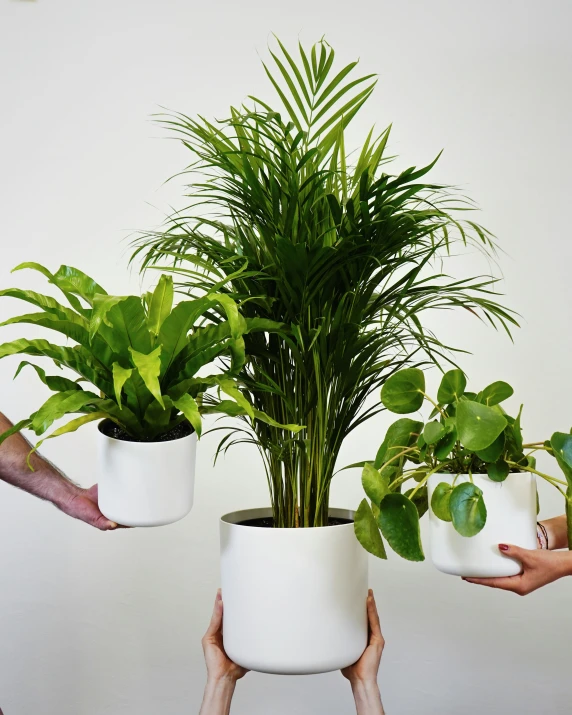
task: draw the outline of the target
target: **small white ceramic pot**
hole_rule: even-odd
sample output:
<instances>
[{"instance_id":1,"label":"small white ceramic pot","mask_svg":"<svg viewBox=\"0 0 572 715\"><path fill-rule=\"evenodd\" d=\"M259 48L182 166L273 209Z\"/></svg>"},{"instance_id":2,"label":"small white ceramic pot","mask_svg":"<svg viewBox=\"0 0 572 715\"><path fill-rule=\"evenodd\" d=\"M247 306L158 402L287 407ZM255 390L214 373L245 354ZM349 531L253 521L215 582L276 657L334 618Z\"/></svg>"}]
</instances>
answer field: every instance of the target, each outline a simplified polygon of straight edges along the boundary
<instances>
[{"instance_id":1,"label":"small white ceramic pot","mask_svg":"<svg viewBox=\"0 0 572 715\"><path fill-rule=\"evenodd\" d=\"M368 631L366 605L368 582L368 556L355 537L352 511L331 508L329 516L353 520L346 524L313 528L275 528L241 525L243 521L271 516L271 509L254 509L226 514L221 520L221 582L224 607L223 635L226 652L233 661L250 670L279 674L311 674L337 670L357 661L367 645Z\"/></svg>"},{"instance_id":2,"label":"small white ceramic pot","mask_svg":"<svg viewBox=\"0 0 572 715\"><path fill-rule=\"evenodd\" d=\"M535 476L530 473L510 473L504 482L494 482L485 475L472 475L473 483L482 490L487 513L486 523L482 531L472 537L463 537L456 531L451 523L440 520L430 509L430 544L432 560L437 569L451 575L470 577L497 577L518 575L521 571L521 565L515 560L503 556L497 546L502 543L511 544L527 549L535 549L537 545L537 509ZM429 502L437 485L442 482L451 484L455 476L450 474L434 474L428 480ZM458 475L455 484L469 481L469 475Z\"/></svg>"},{"instance_id":3,"label":"small white ceramic pot","mask_svg":"<svg viewBox=\"0 0 572 715\"><path fill-rule=\"evenodd\" d=\"M102 432L100 423L98 435L98 502L100 510L107 518L121 525L135 527L166 525L178 521L188 514L193 504L197 437L195 432L175 440L156 442L130 442L108 436Z\"/></svg>"}]
</instances>

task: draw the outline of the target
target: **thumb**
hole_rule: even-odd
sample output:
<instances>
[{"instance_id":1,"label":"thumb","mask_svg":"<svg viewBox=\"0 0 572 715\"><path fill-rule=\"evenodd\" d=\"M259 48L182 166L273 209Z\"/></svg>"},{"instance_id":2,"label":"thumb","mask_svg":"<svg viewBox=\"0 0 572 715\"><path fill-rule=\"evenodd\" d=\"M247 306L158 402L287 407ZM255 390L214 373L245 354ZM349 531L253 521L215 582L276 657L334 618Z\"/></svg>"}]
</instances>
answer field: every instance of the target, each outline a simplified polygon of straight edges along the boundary
<instances>
[{"instance_id":1,"label":"thumb","mask_svg":"<svg viewBox=\"0 0 572 715\"><path fill-rule=\"evenodd\" d=\"M518 546L507 544L499 544L499 549L502 554L508 557L516 559L525 565L529 563L530 554L534 552L522 548Z\"/></svg>"}]
</instances>

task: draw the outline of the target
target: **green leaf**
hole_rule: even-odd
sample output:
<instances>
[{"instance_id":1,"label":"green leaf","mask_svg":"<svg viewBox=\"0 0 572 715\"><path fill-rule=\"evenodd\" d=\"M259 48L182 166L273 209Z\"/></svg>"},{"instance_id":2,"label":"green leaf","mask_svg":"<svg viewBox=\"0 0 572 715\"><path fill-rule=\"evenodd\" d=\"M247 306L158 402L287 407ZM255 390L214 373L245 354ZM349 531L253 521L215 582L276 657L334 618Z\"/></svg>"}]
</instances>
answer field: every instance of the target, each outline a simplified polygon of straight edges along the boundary
<instances>
[{"instance_id":1,"label":"green leaf","mask_svg":"<svg viewBox=\"0 0 572 715\"><path fill-rule=\"evenodd\" d=\"M177 400L173 401L173 405L182 412L193 427L199 438L201 437L202 427L202 422L198 405L195 399L188 394L186 394Z\"/></svg>"},{"instance_id":2,"label":"green leaf","mask_svg":"<svg viewBox=\"0 0 572 715\"><path fill-rule=\"evenodd\" d=\"M34 415L32 421L31 426L36 435L41 435L49 428L54 421L69 413L82 411L95 400L99 397L93 393L82 390L72 390L54 394L44 403Z\"/></svg>"},{"instance_id":3,"label":"green leaf","mask_svg":"<svg viewBox=\"0 0 572 715\"><path fill-rule=\"evenodd\" d=\"M425 485L420 488L410 488L403 494L416 506L420 520L428 510L429 506L428 501L428 490Z\"/></svg>"},{"instance_id":4,"label":"green leaf","mask_svg":"<svg viewBox=\"0 0 572 715\"><path fill-rule=\"evenodd\" d=\"M478 457L484 462L489 463L493 463L498 461L505 448L505 431L503 430L493 443L484 449L475 452Z\"/></svg>"},{"instance_id":5,"label":"green leaf","mask_svg":"<svg viewBox=\"0 0 572 715\"><path fill-rule=\"evenodd\" d=\"M483 450L491 445L502 432L507 425L507 421L500 412L491 407L468 400L460 400L457 405L456 419L459 438L464 447L472 451Z\"/></svg>"},{"instance_id":6,"label":"green leaf","mask_svg":"<svg viewBox=\"0 0 572 715\"><path fill-rule=\"evenodd\" d=\"M494 406L506 400L514 394L514 389L507 383L502 381L498 381L493 383L484 389L481 395L481 401L488 406Z\"/></svg>"},{"instance_id":7,"label":"green leaf","mask_svg":"<svg viewBox=\"0 0 572 715\"><path fill-rule=\"evenodd\" d=\"M252 418L254 418L254 409L240 390L235 382L231 378L216 378L216 384L228 395Z\"/></svg>"},{"instance_id":8,"label":"green leaf","mask_svg":"<svg viewBox=\"0 0 572 715\"><path fill-rule=\"evenodd\" d=\"M433 452L434 456L440 461L445 461L453 449L457 440L457 435L456 428L452 427L435 445Z\"/></svg>"},{"instance_id":9,"label":"green leaf","mask_svg":"<svg viewBox=\"0 0 572 715\"><path fill-rule=\"evenodd\" d=\"M405 496L399 493L392 493L385 496L380 505L380 514L378 518L378 523L385 538L395 552L407 560L416 561L424 561L424 556L420 538L419 517L416 506Z\"/></svg>"},{"instance_id":10,"label":"green leaf","mask_svg":"<svg viewBox=\"0 0 572 715\"><path fill-rule=\"evenodd\" d=\"M161 371L161 345L147 355L130 348L129 349L133 363L142 379L149 392L153 395L160 405L164 408L164 405L159 378Z\"/></svg>"},{"instance_id":11,"label":"green leaf","mask_svg":"<svg viewBox=\"0 0 572 715\"><path fill-rule=\"evenodd\" d=\"M450 509L454 528L461 536L470 537L479 533L485 525L487 516L487 511L483 499L482 491L472 483L468 482L457 485L454 489L450 497Z\"/></svg>"},{"instance_id":12,"label":"green leaf","mask_svg":"<svg viewBox=\"0 0 572 715\"><path fill-rule=\"evenodd\" d=\"M15 424L7 430L0 434L0 445L7 439L14 434L19 433L23 429L30 427L32 420L31 418L27 418L22 420Z\"/></svg>"},{"instance_id":13,"label":"green leaf","mask_svg":"<svg viewBox=\"0 0 572 715\"><path fill-rule=\"evenodd\" d=\"M437 421L433 421L426 424L423 431L423 436L426 444L430 445L435 443L439 441L445 434L445 429L444 425Z\"/></svg>"},{"instance_id":14,"label":"green leaf","mask_svg":"<svg viewBox=\"0 0 572 715\"><path fill-rule=\"evenodd\" d=\"M15 374L14 379L18 376L22 369L26 366L32 367L36 372L42 382L51 390L56 392L60 392L72 390L82 390L81 386L77 383L67 378L60 376L47 376L44 370L40 367L28 361L22 361L19 365Z\"/></svg>"},{"instance_id":15,"label":"green leaf","mask_svg":"<svg viewBox=\"0 0 572 715\"><path fill-rule=\"evenodd\" d=\"M451 522L452 520L450 505L450 500L453 488L448 482L440 482L435 488L431 500L431 508L436 517L447 522Z\"/></svg>"},{"instance_id":16,"label":"green leaf","mask_svg":"<svg viewBox=\"0 0 572 715\"><path fill-rule=\"evenodd\" d=\"M572 434L556 432L551 436L550 444L554 455L570 487L572 484Z\"/></svg>"},{"instance_id":17,"label":"green leaf","mask_svg":"<svg viewBox=\"0 0 572 715\"><path fill-rule=\"evenodd\" d=\"M354 520L354 531L359 542L365 550L381 559L386 559L387 556L381 535L373 514L367 500L363 499L355 513Z\"/></svg>"},{"instance_id":18,"label":"green leaf","mask_svg":"<svg viewBox=\"0 0 572 715\"><path fill-rule=\"evenodd\" d=\"M463 395L467 384L465 375L461 369L454 369L445 373L441 381L437 396L437 401L441 404L447 404L455 402Z\"/></svg>"},{"instance_id":19,"label":"green leaf","mask_svg":"<svg viewBox=\"0 0 572 715\"><path fill-rule=\"evenodd\" d=\"M424 373L420 370L415 368L408 368L400 371L388 378L381 390L381 403L389 410L398 414L406 414L419 410L424 401L425 381Z\"/></svg>"},{"instance_id":20,"label":"green leaf","mask_svg":"<svg viewBox=\"0 0 572 715\"><path fill-rule=\"evenodd\" d=\"M389 493L389 480L386 475L382 475L371 463L366 463L363 468L362 473L362 485L367 495L374 504L379 505L384 496Z\"/></svg>"},{"instance_id":21,"label":"green leaf","mask_svg":"<svg viewBox=\"0 0 572 715\"><path fill-rule=\"evenodd\" d=\"M69 433L74 432L85 424L95 421L104 419L108 417L107 412L93 412L86 415L84 415L71 421L59 428L36 444L33 451L37 451L44 441Z\"/></svg>"},{"instance_id":22,"label":"green leaf","mask_svg":"<svg viewBox=\"0 0 572 715\"><path fill-rule=\"evenodd\" d=\"M106 323L113 327L109 334L113 342L112 347L117 354L129 360L131 349L142 354L149 354L152 348L150 335L147 326L146 315L140 298L135 296L128 296L118 302L109 309L106 315Z\"/></svg>"},{"instance_id":23,"label":"green leaf","mask_svg":"<svg viewBox=\"0 0 572 715\"><path fill-rule=\"evenodd\" d=\"M385 438L377 453L374 465L375 469L380 469L384 464L395 457L407 448L412 446L415 442L423 427L423 423L409 418L401 418L391 424L386 433ZM405 456L400 460L396 460L391 463L395 466L401 465L406 458Z\"/></svg>"},{"instance_id":24,"label":"green leaf","mask_svg":"<svg viewBox=\"0 0 572 715\"><path fill-rule=\"evenodd\" d=\"M305 429L305 426L291 423L286 423L286 424L278 422L272 418L262 411L253 408L253 414L254 418L264 423L277 428L282 429L296 433L300 432L301 430ZM245 408L242 412L247 413Z\"/></svg>"},{"instance_id":25,"label":"green leaf","mask_svg":"<svg viewBox=\"0 0 572 715\"><path fill-rule=\"evenodd\" d=\"M164 321L171 312L173 304L174 294L173 280L171 276L163 273L160 278L151 298L148 314L148 325L150 332L157 337Z\"/></svg>"},{"instance_id":26,"label":"green leaf","mask_svg":"<svg viewBox=\"0 0 572 715\"><path fill-rule=\"evenodd\" d=\"M89 324L89 339L91 343L103 322L110 327L114 327L107 319L107 314L114 306L123 301L127 300L128 296L111 296L103 294L94 295L92 312Z\"/></svg>"},{"instance_id":27,"label":"green leaf","mask_svg":"<svg viewBox=\"0 0 572 715\"><path fill-rule=\"evenodd\" d=\"M503 482L507 477L510 472L510 467L504 460L500 460L495 463L489 463L486 465L487 469L487 473L490 479L495 482Z\"/></svg>"},{"instance_id":28,"label":"green leaf","mask_svg":"<svg viewBox=\"0 0 572 715\"><path fill-rule=\"evenodd\" d=\"M112 371L115 395L119 408L121 409L122 400L121 399L121 392L126 381L131 377L133 370L132 368L123 368L118 362L114 362L112 366Z\"/></svg>"}]
</instances>

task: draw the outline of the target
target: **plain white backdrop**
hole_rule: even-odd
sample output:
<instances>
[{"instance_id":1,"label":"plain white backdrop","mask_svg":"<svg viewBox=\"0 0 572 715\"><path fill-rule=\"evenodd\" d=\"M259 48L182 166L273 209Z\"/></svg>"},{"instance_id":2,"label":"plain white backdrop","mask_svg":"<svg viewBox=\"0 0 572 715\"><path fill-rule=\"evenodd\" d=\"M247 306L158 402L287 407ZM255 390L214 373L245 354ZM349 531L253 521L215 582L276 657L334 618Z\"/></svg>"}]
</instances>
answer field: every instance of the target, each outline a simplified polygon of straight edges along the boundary
<instances>
[{"instance_id":1,"label":"plain white backdrop","mask_svg":"<svg viewBox=\"0 0 572 715\"><path fill-rule=\"evenodd\" d=\"M515 385L514 409L523 400L526 437L536 441L572 424L570 297L571 248L569 214L572 108L572 46L568 37L572 11L567 1L427 0L293 0L289 2L161 0L0 0L0 286L45 287L33 274L10 276L10 268L24 260L40 261L55 270L62 262L83 268L113 293L139 289L139 276L127 270L129 232L157 225L178 190L161 183L184 166L188 156L148 119L161 106L218 118L249 94L273 96L259 62L274 31L286 42L313 42L325 34L345 62L360 56L362 71L379 72L379 85L355 131L394 123L392 150L401 168L430 161L441 148L446 148L434 178L462 186L484 209L479 219L500 238L506 299L524 318L513 343L466 315L442 314L432 321L444 337L473 352L462 363L477 389L499 378ZM213 468L214 436L199 444L195 508L188 518L170 527L102 534L57 512L53 507L0 483L0 704L6 715L179 715L198 712L205 675L200 643L218 583L218 518L223 512L268 504L265 483L257 452L240 448ZM412 564L391 558L370 563L370 581L378 596L387 644L380 679L387 712L403 715L568 712L571 693L569 655L572 580L559 582L526 598L472 586L434 571L430 563ZM347 715L353 708L349 687L339 673L310 677L280 677L251 674L238 684L233 710L236 715ZM94 483L94 433L90 428L45 445L45 453L84 487ZM16 420L28 415L46 394L31 372L11 382L17 358L0 362L0 409ZM374 455L388 419L380 416L346 443L340 466ZM358 471L340 473L333 488L333 506L355 507L361 498ZM471 254L451 266L459 275L480 270L478 258ZM561 510L557 497L542 487L542 517ZM0 321L25 308L10 299L0 300ZM35 333L11 326L0 331L0 341Z\"/></svg>"}]
</instances>

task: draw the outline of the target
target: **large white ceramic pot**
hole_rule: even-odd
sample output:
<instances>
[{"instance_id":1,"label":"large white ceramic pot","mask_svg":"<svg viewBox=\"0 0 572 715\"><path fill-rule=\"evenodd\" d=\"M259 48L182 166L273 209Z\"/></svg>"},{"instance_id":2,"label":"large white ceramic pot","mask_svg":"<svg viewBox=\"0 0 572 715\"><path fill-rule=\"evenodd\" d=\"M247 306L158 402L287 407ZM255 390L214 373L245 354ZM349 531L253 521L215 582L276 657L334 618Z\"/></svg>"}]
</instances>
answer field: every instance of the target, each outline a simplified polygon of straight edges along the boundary
<instances>
[{"instance_id":1,"label":"large white ceramic pot","mask_svg":"<svg viewBox=\"0 0 572 715\"><path fill-rule=\"evenodd\" d=\"M451 523L440 520L429 508L430 520L430 544L432 560L437 569L452 575L470 577L488 577L513 576L521 572L521 566L518 561L505 557L500 553L498 545L503 543L516 545L526 549L535 549L537 545L536 521L537 517L536 480L532 473L510 473L504 482L494 482L485 475L472 475L473 483L482 490L487 513L485 526L477 535L470 537L460 536ZM455 478L452 474L434 474L428 479L429 501L437 485L442 482L451 484ZM469 475L458 475L455 484L469 481Z\"/></svg>"},{"instance_id":2,"label":"large white ceramic pot","mask_svg":"<svg viewBox=\"0 0 572 715\"><path fill-rule=\"evenodd\" d=\"M312 528L272 528L258 525L261 519L271 522L271 509L253 509L226 514L221 520L221 583L224 606L223 634L225 649L232 660L246 668L260 672L280 674L309 674L333 671L354 663L366 648L368 634L366 604L368 581L368 559L354 534L353 511L330 509L330 517L343 522L338 525Z\"/></svg>"},{"instance_id":3,"label":"large white ceramic pot","mask_svg":"<svg viewBox=\"0 0 572 715\"><path fill-rule=\"evenodd\" d=\"M188 430L176 439L152 442L126 441L110 435L117 434L109 420L105 420L99 424L98 443L98 502L100 510L107 518L121 525L136 527L165 525L178 521L188 514L193 506L196 445L197 441L196 433Z\"/></svg>"}]
</instances>

